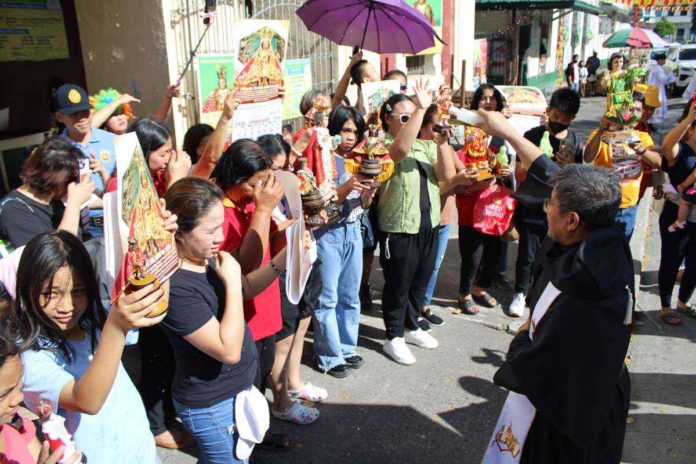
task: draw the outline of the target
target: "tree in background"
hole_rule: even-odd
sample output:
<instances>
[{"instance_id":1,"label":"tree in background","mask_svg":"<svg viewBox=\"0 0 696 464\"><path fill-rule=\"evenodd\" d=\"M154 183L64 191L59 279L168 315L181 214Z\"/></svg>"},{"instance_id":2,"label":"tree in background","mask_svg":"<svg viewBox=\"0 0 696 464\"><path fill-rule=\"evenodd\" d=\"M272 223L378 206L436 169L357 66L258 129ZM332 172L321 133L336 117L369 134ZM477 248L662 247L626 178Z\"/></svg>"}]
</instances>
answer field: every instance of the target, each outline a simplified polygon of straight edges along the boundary
<instances>
[{"instance_id":1,"label":"tree in background","mask_svg":"<svg viewBox=\"0 0 696 464\"><path fill-rule=\"evenodd\" d=\"M676 27L674 23L669 21L665 19L662 19L656 23L654 28L655 33L664 38L673 36L676 32Z\"/></svg>"}]
</instances>

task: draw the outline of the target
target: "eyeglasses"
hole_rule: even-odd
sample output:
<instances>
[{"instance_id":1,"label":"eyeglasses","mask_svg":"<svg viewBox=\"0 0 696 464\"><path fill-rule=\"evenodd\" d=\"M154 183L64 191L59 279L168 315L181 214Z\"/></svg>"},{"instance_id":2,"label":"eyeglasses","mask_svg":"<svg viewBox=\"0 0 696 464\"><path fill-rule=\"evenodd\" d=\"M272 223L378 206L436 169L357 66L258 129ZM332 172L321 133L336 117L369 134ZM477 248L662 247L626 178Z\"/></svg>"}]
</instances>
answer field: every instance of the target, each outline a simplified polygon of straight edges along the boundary
<instances>
[{"instance_id":1,"label":"eyeglasses","mask_svg":"<svg viewBox=\"0 0 696 464\"><path fill-rule=\"evenodd\" d=\"M547 213L550 205L551 205L551 198L549 197L544 199L543 208L544 213ZM570 212L571 210L559 204L555 204L562 212L567 213L565 212Z\"/></svg>"},{"instance_id":2,"label":"eyeglasses","mask_svg":"<svg viewBox=\"0 0 696 464\"><path fill-rule=\"evenodd\" d=\"M404 113L403 113L398 116L401 123L402 124L406 124L410 119L410 114Z\"/></svg>"}]
</instances>

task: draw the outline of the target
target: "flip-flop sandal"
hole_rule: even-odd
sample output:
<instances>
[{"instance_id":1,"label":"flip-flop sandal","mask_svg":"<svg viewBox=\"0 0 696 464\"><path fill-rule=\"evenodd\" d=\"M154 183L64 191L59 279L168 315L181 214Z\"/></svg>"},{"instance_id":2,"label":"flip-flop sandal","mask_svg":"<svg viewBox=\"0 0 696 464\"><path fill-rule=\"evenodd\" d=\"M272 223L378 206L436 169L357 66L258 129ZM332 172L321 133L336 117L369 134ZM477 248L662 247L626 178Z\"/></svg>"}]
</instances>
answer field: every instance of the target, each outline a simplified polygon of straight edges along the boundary
<instances>
[{"instance_id":1,"label":"flip-flop sandal","mask_svg":"<svg viewBox=\"0 0 696 464\"><path fill-rule=\"evenodd\" d=\"M457 314L476 315L479 311L478 307L472 299L461 301L461 299L458 303L458 308L453 310L453 314Z\"/></svg>"},{"instance_id":2,"label":"flip-flop sandal","mask_svg":"<svg viewBox=\"0 0 696 464\"><path fill-rule=\"evenodd\" d=\"M485 307L490 308L494 308L498 306L498 302L492 297L487 293L484 293L481 295L472 295L473 300L477 303Z\"/></svg>"},{"instance_id":3,"label":"flip-flop sandal","mask_svg":"<svg viewBox=\"0 0 696 464\"><path fill-rule=\"evenodd\" d=\"M692 318L696 318L696 305L688 304L686 305L681 307L677 304L677 311L680 313L685 314Z\"/></svg>"},{"instance_id":4,"label":"flip-flop sandal","mask_svg":"<svg viewBox=\"0 0 696 464\"><path fill-rule=\"evenodd\" d=\"M682 324L683 322L678 313L674 311L669 311L671 312L666 312L661 314L661 317L664 323L668 325L677 326Z\"/></svg>"}]
</instances>

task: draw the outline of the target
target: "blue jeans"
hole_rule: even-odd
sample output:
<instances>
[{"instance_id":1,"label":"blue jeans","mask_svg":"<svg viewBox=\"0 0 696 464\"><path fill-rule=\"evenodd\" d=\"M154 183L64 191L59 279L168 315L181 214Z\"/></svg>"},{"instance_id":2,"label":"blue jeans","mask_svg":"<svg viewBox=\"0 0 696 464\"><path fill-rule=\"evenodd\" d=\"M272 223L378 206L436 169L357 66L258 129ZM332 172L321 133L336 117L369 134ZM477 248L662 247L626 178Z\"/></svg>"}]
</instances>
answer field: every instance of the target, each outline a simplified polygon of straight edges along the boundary
<instances>
[{"instance_id":1,"label":"blue jeans","mask_svg":"<svg viewBox=\"0 0 696 464\"><path fill-rule=\"evenodd\" d=\"M424 302L423 306L429 306L431 302L432 296L436 285L438 274L446 253L450 232L450 225L447 224L438 228L438 246L434 268L429 282L426 291Z\"/></svg>"},{"instance_id":2,"label":"blue jeans","mask_svg":"<svg viewBox=\"0 0 696 464\"><path fill-rule=\"evenodd\" d=\"M629 207L620 209L616 217L616 224L620 227L624 234L627 240L630 240L635 227L638 205L636 205Z\"/></svg>"},{"instance_id":3,"label":"blue jeans","mask_svg":"<svg viewBox=\"0 0 696 464\"><path fill-rule=\"evenodd\" d=\"M238 436L234 421L234 407L235 397L226 400L211 406L192 408L173 400L174 406L184 426L195 438L198 444L202 456L196 461L200 464L233 464L248 463L247 460L238 460L233 452Z\"/></svg>"},{"instance_id":4,"label":"blue jeans","mask_svg":"<svg viewBox=\"0 0 696 464\"><path fill-rule=\"evenodd\" d=\"M314 314L314 349L321 369L328 370L345 363L345 358L355 355L358 336L360 309L359 289L362 271L362 239L359 222L354 222L322 230L316 232L318 257L322 264L320 279L321 289Z\"/></svg>"},{"instance_id":5,"label":"blue jeans","mask_svg":"<svg viewBox=\"0 0 696 464\"><path fill-rule=\"evenodd\" d=\"M578 92L579 94L579 83L575 82L570 87L574 92Z\"/></svg>"}]
</instances>

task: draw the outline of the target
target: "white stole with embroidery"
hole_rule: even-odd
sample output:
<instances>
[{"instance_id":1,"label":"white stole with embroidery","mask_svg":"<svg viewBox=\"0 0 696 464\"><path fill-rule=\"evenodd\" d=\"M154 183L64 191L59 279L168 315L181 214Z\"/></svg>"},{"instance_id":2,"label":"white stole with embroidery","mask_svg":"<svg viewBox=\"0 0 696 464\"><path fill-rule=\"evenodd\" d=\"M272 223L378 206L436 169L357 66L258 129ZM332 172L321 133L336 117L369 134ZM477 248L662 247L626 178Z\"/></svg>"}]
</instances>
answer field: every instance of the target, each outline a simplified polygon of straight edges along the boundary
<instances>
[{"instance_id":1,"label":"white stole with embroidery","mask_svg":"<svg viewBox=\"0 0 696 464\"><path fill-rule=\"evenodd\" d=\"M481 464L515 464L520 462L523 447L529 431L536 414L536 409L526 396L511 391L508 395ZM529 330L529 337L533 340L535 330L539 322L556 299L562 293L550 281L535 306Z\"/></svg>"}]
</instances>

